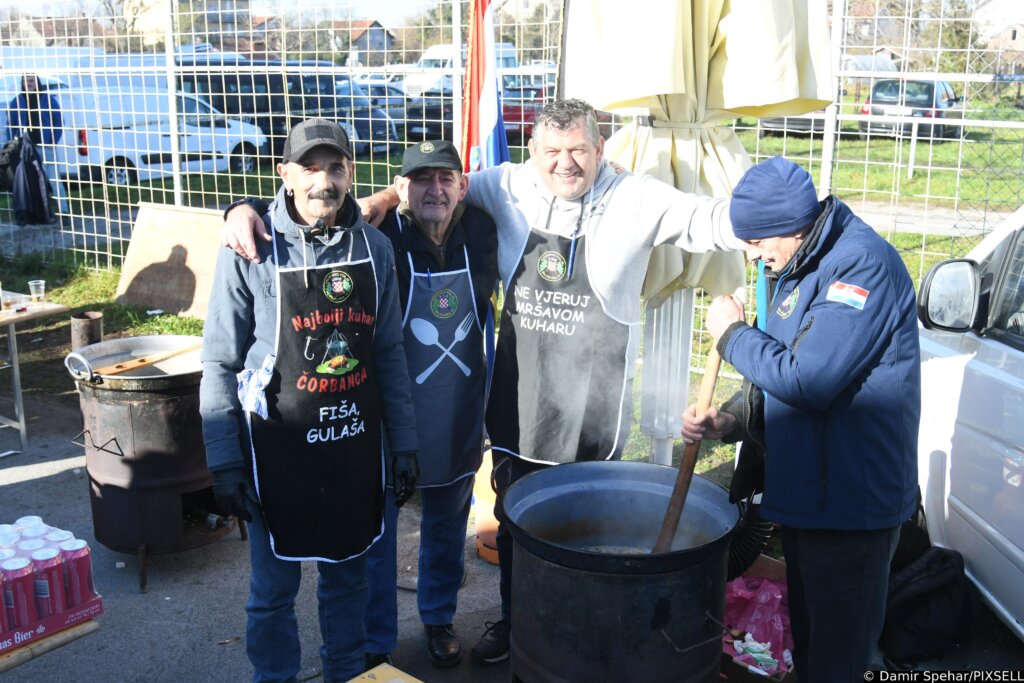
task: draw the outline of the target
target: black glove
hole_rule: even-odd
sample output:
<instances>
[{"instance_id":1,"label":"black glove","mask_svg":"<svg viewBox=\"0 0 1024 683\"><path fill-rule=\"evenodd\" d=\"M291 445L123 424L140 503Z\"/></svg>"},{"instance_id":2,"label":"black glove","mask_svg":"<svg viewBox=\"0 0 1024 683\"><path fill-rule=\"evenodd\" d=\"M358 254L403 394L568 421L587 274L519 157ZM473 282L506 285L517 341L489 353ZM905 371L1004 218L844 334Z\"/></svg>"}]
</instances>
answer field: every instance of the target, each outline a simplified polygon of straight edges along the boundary
<instances>
[{"instance_id":1,"label":"black glove","mask_svg":"<svg viewBox=\"0 0 1024 683\"><path fill-rule=\"evenodd\" d=\"M419 474L416 452L400 452L392 454L391 469L396 506L400 507L414 494Z\"/></svg>"},{"instance_id":2,"label":"black glove","mask_svg":"<svg viewBox=\"0 0 1024 683\"><path fill-rule=\"evenodd\" d=\"M229 469L212 472L213 480L213 495L219 507L227 514L248 522L252 522L252 517L247 507L247 500L256 501L255 493L244 469L240 468Z\"/></svg>"}]
</instances>

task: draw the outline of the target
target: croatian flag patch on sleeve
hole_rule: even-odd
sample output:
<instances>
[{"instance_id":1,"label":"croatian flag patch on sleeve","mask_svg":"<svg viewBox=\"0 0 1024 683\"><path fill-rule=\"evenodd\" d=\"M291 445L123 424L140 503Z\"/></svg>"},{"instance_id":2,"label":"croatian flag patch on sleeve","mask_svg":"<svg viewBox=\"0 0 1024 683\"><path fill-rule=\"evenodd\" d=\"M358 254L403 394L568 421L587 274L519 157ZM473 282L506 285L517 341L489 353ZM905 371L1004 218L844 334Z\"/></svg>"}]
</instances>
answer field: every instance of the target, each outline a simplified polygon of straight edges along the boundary
<instances>
[{"instance_id":1,"label":"croatian flag patch on sleeve","mask_svg":"<svg viewBox=\"0 0 1024 683\"><path fill-rule=\"evenodd\" d=\"M829 286L826 299L829 301L839 302L853 307L859 310L863 310L869 294L869 291L858 286L837 281Z\"/></svg>"}]
</instances>

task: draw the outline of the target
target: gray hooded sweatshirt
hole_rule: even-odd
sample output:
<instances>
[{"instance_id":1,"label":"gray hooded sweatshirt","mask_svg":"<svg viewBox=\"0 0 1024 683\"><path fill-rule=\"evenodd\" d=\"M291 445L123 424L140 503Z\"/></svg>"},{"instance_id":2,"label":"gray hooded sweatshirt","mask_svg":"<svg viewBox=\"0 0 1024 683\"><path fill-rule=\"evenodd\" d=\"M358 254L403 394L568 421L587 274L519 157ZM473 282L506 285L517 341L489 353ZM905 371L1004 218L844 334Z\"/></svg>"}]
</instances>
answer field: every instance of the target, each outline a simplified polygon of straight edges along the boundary
<instances>
[{"instance_id":1,"label":"gray hooded sweatshirt","mask_svg":"<svg viewBox=\"0 0 1024 683\"><path fill-rule=\"evenodd\" d=\"M655 178L627 173L617 174L606 161L601 163L592 190L575 200L560 199L547 189L534 163L528 161L518 164L508 163L471 174L466 202L488 211L497 225L499 274L506 289L520 260L531 228L569 237L579 223L586 238L586 265L593 289L606 314L620 322L631 326L627 352L631 377L639 349L641 293L648 262L653 248L659 245L674 245L691 253L742 249L744 244L733 235L728 215L728 201L682 192Z\"/></svg>"}]
</instances>

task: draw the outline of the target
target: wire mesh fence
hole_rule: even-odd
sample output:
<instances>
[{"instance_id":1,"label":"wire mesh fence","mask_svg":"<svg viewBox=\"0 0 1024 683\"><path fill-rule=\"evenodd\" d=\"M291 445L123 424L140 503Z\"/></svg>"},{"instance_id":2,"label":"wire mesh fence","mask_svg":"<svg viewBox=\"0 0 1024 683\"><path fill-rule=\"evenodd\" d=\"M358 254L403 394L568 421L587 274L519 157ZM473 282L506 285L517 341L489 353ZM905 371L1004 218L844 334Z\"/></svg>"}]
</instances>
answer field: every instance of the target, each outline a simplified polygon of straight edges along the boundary
<instances>
[{"instance_id":1,"label":"wire mesh fence","mask_svg":"<svg viewBox=\"0 0 1024 683\"><path fill-rule=\"evenodd\" d=\"M0 254L11 256L28 251L72 250L81 261L98 268L116 267L124 255L139 201L218 209L241 195L272 196L277 184L276 164L287 130L303 117L324 116L340 121L352 138L357 164L356 195L387 186L400 165L401 150L412 140L460 136L462 67L469 3L456 0L260 2L256 0L70 0L31 7L0 2L0 143L29 130L50 180L52 219L25 226L9 187L0 192ZM1022 201L1022 160L1024 156L1024 34L1010 12L968 0L835 0L832 9L836 98L829 109L801 116L769 119L738 118L734 125L754 161L779 153L806 165L822 186L847 202L902 250L916 279L939 258L962 254ZM514 160L521 160L537 108L554 97L562 40L562 0L510 0L501 4L496 23L504 116ZM25 75L37 77L38 90L25 91ZM621 120L606 116L606 134Z\"/></svg>"}]
</instances>

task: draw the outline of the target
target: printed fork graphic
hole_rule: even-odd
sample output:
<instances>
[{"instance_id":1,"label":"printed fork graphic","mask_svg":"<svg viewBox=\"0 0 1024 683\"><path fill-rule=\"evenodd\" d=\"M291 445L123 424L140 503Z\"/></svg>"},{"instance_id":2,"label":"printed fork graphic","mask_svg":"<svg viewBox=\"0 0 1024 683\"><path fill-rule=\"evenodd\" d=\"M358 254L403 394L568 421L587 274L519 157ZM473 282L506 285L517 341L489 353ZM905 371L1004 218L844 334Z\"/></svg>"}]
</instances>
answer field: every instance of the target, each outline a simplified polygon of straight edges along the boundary
<instances>
[{"instance_id":1,"label":"printed fork graphic","mask_svg":"<svg viewBox=\"0 0 1024 683\"><path fill-rule=\"evenodd\" d=\"M451 353L451 349L457 344L466 338L472 325L472 314L467 314L456 330L452 343L446 348L439 343L435 342L438 347L442 348L443 353L427 368L416 378L416 383L421 384L427 379L446 356L450 357L458 366L462 371L464 375L469 376L470 370L464 363Z\"/></svg>"}]
</instances>

